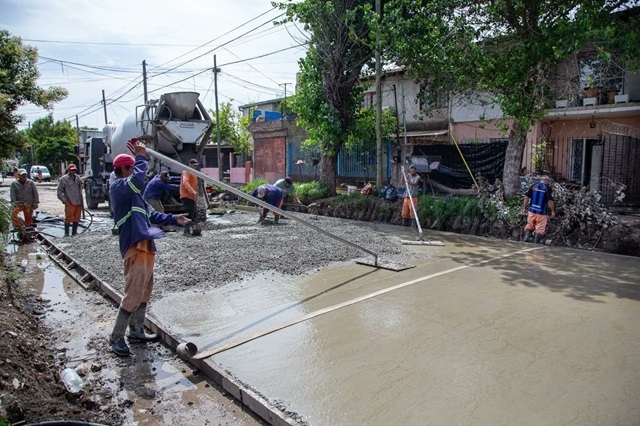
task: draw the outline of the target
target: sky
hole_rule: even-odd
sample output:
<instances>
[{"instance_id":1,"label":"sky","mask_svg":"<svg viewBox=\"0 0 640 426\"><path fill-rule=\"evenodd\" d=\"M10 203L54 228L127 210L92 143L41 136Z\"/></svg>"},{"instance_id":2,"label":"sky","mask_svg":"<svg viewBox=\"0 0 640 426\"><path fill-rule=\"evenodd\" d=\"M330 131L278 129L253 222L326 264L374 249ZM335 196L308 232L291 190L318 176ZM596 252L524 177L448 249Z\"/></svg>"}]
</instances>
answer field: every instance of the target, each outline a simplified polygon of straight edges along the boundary
<instances>
[{"instance_id":1,"label":"sky","mask_svg":"<svg viewBox=\"0 0 640 426\"><path fill-rule=\"evenodd\" d=\"M217 55L219 104L232 101L233 106L282 97L294 91L297 61L306 54L306 46L296 46L308 40L299 24L273 25L273 21L282 19L282 11L273 8L270 0L101 0L0 0L0 27L23 39L23 43L38 47L40 77L38 82L41 87L62 86L70 92L65 100L56 104L52 112L55 120L70 120L75 126L75 115L79 116L80 126L103 128L105 121L101 102L103 89L106 97L108 122L119 124L143 102L142 61L147 61L149 99L157 99L160 94L176 91L197 91L206 109L215 109L213 77L213 55ZM48 111L26 104L17 111L26 117L20 128L26 128L28 123L47 115ZM248 60L261 55L265 57Z\"/></svg>"}]
</instances>

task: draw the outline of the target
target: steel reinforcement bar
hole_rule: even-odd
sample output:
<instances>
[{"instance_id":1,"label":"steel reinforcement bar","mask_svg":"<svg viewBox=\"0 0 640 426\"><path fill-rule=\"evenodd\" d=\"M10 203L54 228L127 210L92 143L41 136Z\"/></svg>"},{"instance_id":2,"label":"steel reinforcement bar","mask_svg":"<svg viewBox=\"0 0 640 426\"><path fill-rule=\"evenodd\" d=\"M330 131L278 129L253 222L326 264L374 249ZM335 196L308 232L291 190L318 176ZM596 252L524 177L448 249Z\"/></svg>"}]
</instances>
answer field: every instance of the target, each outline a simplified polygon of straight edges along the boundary
<instances>
[{"instance_id":1,"label":"steel reinforcement bar","mask_svg":"<svg viewBox=\"0 0 640 426\"><path fill-rule=\"evenodd\" d=\"M238 381L228 373L214 364L203 360L182 358L184 362L189 362L241 403L243 408L247 409L269 424L279 426L300 424L276 408L267 400ZM84 267L42 234L37 233L35 239L44 247L52 261L66 273L85 290L99 290L119 304L123 296L117 290ZM147 316L144 324L157 335L164 343L175 351L181 342L167 332L154 318Z\"/></svg>"}]
</instances>

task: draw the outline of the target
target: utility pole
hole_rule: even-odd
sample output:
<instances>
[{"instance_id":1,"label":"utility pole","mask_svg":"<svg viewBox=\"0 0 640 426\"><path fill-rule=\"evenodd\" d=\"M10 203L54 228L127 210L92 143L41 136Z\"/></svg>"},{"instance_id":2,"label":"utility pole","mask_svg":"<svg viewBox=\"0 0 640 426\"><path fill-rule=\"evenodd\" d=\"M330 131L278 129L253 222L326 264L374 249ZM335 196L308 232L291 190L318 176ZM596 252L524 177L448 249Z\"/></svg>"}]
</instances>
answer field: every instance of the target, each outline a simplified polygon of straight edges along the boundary
<instances>
[{"instance_id":1,"label":"utility pole","mask_svg":"<svg viewBox=\"0 0 640 426\"><path fill-rule=\"evenodd\" d=\"M382 97L381 82L382 78L381 63L380 40L380 32L377 28L376 33L375 69L376 75L376 140L377 162L376 187L379 191L382 186L383 174L383 152L382 129ZM375 0L375 8L378 16L378 20L381 21L381 0Z\"/></svg>"},{"instance_id":2,"label":"utility pole","mask_svg":"<svg viewBox=\"0 0 640 426\"><path fill-rule=\"evenodd\" d=\"M80 168L79 173L83 173L83 165L81 149L82 147L82 143L79 126L79 120L78 115L75 116L76 122L76 128L78 143L78 154L79 170Z\"/></svg>"},{"instance_id":3,"label":"utility pole","mask_svg":"<svg viewBox=\"0 0 640 426\"><path fill-rule=\"evenodd\" d=\"M146 106L146 104L148 99L147 82L146 64L146 60L144 60L142 61L143 73L143 82L144 98L144 102Z\"/></svg>"},{"instance_id":4,"label":"utility pole","mask_svg":"<svg viewBox=\"0 0 640 426\"><path fill-rule=\"evenodd\" d=\"M35 157L33 141L30 141L31 160L31 164L32 166L35 162ZM32 128L31 127L31 122L28 122L28 129Z\"/></svg>"},{"instance_id":5,"label":"utility pole","mask_svg":"<svg viewBox=\"0 0 640 426\"><path fill-rule=\"evenodd\" d=\"M283 84L279 84L279 86L284 86L284 101L286 107L287 95L287 85L289 85L292 83L281 83ZM284 107L281 107L281 111L283 116L282 118L284 119L285 112Z\"/></svg>"},{"instance_id":6,"label":"utility pole","mask_svg":"<svg viewBox=\"0 0 640 426\"><path fill-rule=\"evenodd\" d=\"M105 92L106 91L102 90L102 99L104 114L105 121L105 125L108 124L107 109L105 96Z\"/></svg>"},{"instance_id":7,"label":"utility pole","mask_svg":"<svg viewBox=\"0 0 640 426\"><path fill-rule=\"evenodd\" d=\"M215 53L214 55L214 93L215 99L216 127L217 145L218 167L218 180L221 181L223 180L223 163L221 153L221 138L219 116L218 94L217 85L217 76L220 70L217 66L217 61Z\"/></svg>"}]
</instances>

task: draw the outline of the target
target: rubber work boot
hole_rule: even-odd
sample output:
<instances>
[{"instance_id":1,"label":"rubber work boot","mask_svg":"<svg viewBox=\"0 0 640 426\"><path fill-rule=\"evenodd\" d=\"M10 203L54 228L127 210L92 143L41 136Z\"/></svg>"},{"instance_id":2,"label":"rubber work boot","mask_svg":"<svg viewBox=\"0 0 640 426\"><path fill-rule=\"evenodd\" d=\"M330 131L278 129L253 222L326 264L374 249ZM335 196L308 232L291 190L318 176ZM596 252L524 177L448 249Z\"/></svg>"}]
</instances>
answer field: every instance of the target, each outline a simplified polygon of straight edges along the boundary
<instances>
[{"instance_id":1,"label":"rubber work boot","mask_svg":"<svg viewBox=\"0 0 640 426\"><path fill-rule=\"evenodd\" d=\"M265 220L266 216L260 215L260 216L257 223L261 223Z\"/></svg>"},{"instance_id":2,"label":"rubber work boot","mask_svg":"<svg viewBox=\"0 0 640 426\"><path fill-rule=\"evenodd\" d=\"M127 336L129 342L141 342L145 343L157 340L158 336L152 333L146 333L144 327L144 322L146 313L147 303L142 303L137 310L132 313L129 319L129 330Z\"/></svg>"},{"instance_id":3,"label":"rubber work boot","mask_svg":"<svg viewBox=\"0 0 640 426\"><path fill-rule=\"evenodd\" d=\"M78 222L74 222L73 224L72 222L72 235L77 235L78 226Z\"/></svg>"},{"instance_id":4,"label":"rubber work boot","mask_svg":"<svg viewBox=\"0 0 640 426\"><path fill-rule=\"evenodd\" d=\"M67 237L69 236L70 224L66 223L64 225L64 229L65 233L64 236Z\"/></svg>"},{"instance_id":5,"label":"rubber work boot","mask_svg":"<svg viewBox=\"0 0 640 426\"><path fill-rule=\"evenodd\" d=\"M539 234L536 234L534 238L534 243L537 244L543 243L542 242L543 235Z\"/></svg>"},{"instance_id":6,"label":"rubber work boot","mask_svg":"<svg viewBox=\"0 0 640 426\"><path fill-rule=\"evenodd\" d=\"M410 219L403 218L402 221L402 226L405 227L409 227L410 225Z\"/></svg>"},{"instance_id":7,"label":"rubber work boot","mask_svg":"<svg viewBox=\"0 0 640 426\"><path fill-rule=\"evenodd\" d=\"M185 227L184 225L183 234L185 236L189 236L190 238L191 234L190 229L190 225L186 225Z\"/></svg>"},{"instance_id":8,"label":"rubber work boot","mask_svg":"<svg viewBox=\"0 0 640 426\"><path fill-rule=\"evenodd\" d=\"M274 219L274 224L278 224L279 222L280 216L275 216Z\"/></svg>"},{"instance_id":9,"label":"rubber work boot","mask_svg":"<svg viewBox=\"0 0 640 426\"><path fill-rule=\"evenodd\" d=\"M131 354L130 349L126 342L124 337L129 321L131 314L122 308L120 308L118 312L113 330L110 339L110 345L113 352L120 356L128 356Z\"/></svg>"},{"instance_id":10,"label":"rubber work boot","mask_svg":"<svg viewBox=\"0 0 640 426\"><path fill-rule=\"evenodd\" d=\"M532 232L530 230L526 230L523 238L523 242L531 242L532 236Z\"/></svg>"}]
</instances>

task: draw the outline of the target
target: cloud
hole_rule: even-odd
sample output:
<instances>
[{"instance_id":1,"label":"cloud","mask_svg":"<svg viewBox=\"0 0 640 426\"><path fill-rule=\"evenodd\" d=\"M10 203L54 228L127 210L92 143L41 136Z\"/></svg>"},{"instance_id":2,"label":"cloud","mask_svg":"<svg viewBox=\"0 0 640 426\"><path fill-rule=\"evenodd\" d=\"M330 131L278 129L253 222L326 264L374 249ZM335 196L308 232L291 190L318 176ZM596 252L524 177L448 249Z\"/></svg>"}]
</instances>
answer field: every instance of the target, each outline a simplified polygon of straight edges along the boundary
<instances>
[{"instance_id":1,"label":"cloud","mask_svg":"<svg viewBox=\"0 0 640 426\"><path fill-rule=\"evenodd\" d=\"M0 0L0 26L25 39L34 40L88 41L108 43L198 45L216 38L271 8L271 0L183 0L179 2L172 0L137 1L111 0L102 2L81 0L26 0L20 1ZM276 17L281 11L274 10L224 37L177 60L171 60L195 48L184 46L149 46L47 43L30 41L24 42L38 47L40 56L85 64L122 68L130 72L92 69L92 74L40 58L41 85L45 86L55 83L69 89L70 96L54 109L55 120L73 116L87 107L100 101L102 89L113 100L127 89L134 88L116 104L108 106L109 119L119 123L142 102L142 87L134 87L143 60L147 61L150 78L148 87L151 91L189 76L184 70L195 71L213 67L213 51L167 74L157 75L159 71L173 67ZM305 48L296 48L282 53L250 62L253 68L246 64L223 66L219 79L219 102L233 98L235 105L283 96L283 88L279 83L294 83L298 59L304 55ZM284 28L268 23L225 48L215 51L219 65L270 52L297 44ZM212 73L207 71L198 76L159 91L198 90L205 106L213 106ZM80 125L103 127L103 113L99 110L80 119ZM31 122L45 113L32 106L21 108ZM290 94L293 86L286 88Z\"/></svg>"}]
</instances>

